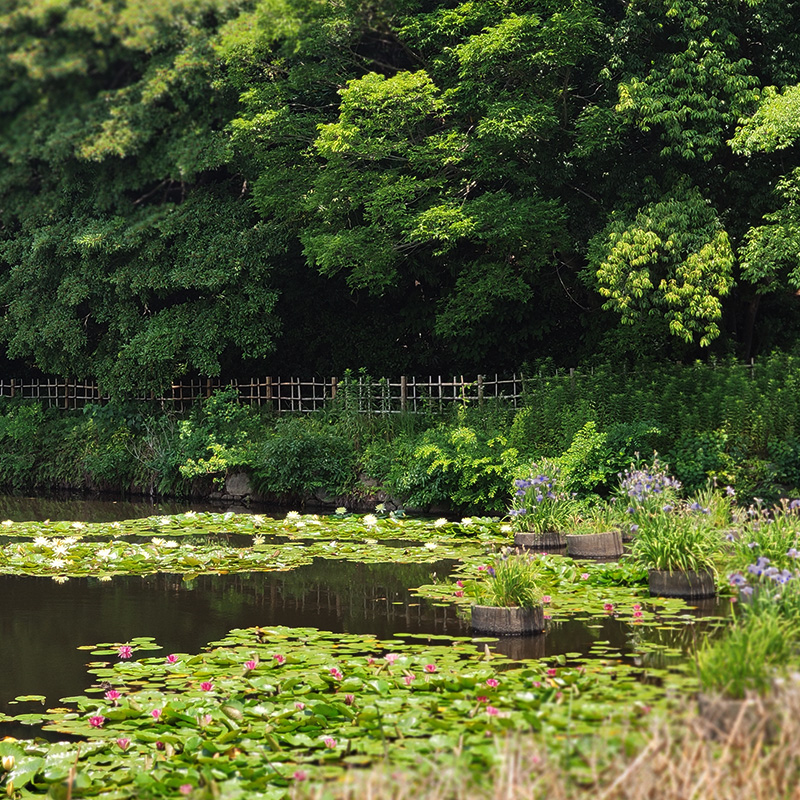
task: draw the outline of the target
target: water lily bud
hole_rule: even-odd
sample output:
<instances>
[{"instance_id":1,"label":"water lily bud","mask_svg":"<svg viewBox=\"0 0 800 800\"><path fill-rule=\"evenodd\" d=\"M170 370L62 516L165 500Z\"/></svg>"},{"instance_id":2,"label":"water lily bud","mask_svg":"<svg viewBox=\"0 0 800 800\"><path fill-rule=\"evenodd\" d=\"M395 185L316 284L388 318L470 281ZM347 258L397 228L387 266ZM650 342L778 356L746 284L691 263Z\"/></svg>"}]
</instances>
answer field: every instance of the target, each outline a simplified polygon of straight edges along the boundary
<instances>
[{"instance_id":1,"label":"water lily bud","mask_svg":"<svg viewBox=\"0 0 800 800\"><path fill-rule=\"evenodd\" d=\"M2 767L6 772L10 772L14 768L15 764L15 757L12 755L7 755L2 758Z\"/></svg>"},{"instance_id":2,"label":"water lily bud","mask_svg":"<svg viewBox=\"0 0 800 800\"><path fill-rule=\"evenodd\" d=\"M8 797L12 797L14 793L14 788L13 781L9 781L7 784L6 789L6 793Z\"/></svg>"}]
</instances>

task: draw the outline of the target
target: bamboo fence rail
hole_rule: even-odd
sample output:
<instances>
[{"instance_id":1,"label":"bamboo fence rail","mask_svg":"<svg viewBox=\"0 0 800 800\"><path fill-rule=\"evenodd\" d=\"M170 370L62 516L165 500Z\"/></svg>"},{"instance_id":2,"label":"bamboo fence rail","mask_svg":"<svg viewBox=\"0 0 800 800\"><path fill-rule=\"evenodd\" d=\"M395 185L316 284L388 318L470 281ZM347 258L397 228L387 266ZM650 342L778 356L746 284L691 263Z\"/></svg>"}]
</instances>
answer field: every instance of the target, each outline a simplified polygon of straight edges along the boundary
<instances>
[{"instance_id":1,"label":"bamboo fence rail","mask_svg":"<svg viewBox=\"0 0 800 800\"><path fill-rule=\"evenodd\" d=\"M453 403L480 404L492 400L501 400L515 408L523 404L526 386L551 379L568 379L573 386L587 372L574 369L556 369L554 373L527 375L515 373L510 376L493 375L463 376L405 376L376 379L362 374L340 378L257 377L244 379L195 378L175 382L163 396L141 396L134 399L159 403L163 407L182 412L219 389L234 387L241 403L267 407L276 413L311 413L334 401L347 409L362 413L385 414L425 411L440 412ZM95 382L57 378L0 378L0 397L13 397L36 400L49 407L80 408L90 403L106 403L112 398L102 393ZM752 360L741 367L752 370L755 364Z\"/></svg>"}]
</instances>

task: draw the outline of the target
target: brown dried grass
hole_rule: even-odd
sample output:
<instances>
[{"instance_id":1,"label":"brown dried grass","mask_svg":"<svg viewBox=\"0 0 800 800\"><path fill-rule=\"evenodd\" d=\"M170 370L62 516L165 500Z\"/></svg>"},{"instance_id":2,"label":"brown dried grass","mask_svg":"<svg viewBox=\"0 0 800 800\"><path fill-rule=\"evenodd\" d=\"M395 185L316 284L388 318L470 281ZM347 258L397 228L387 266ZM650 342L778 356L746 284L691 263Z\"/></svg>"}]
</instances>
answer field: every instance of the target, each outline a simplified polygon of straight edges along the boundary
<instances>
[{"instance_id":1,"label":"brown dried grass","mask_svg":"<svg viewBox=\"0 0 800 800\"><path fill-rule=\"evenodd\" d=\"M654 719L640 749L632 754L609 754L600 730L594 747L588 750L580 776L564 770L535 738L519 738L499 743L500 765L487 780L477 783L456 767L402 773L385 766L348 773L344 781L322 785L297 784L292 800L783 800L800 800L800 679L778 690L762 707L764 711L756 725L743 712L728 732L711 731L709 723L698 715L695 707L672 717Z\"/></svg>"}]
</instances>

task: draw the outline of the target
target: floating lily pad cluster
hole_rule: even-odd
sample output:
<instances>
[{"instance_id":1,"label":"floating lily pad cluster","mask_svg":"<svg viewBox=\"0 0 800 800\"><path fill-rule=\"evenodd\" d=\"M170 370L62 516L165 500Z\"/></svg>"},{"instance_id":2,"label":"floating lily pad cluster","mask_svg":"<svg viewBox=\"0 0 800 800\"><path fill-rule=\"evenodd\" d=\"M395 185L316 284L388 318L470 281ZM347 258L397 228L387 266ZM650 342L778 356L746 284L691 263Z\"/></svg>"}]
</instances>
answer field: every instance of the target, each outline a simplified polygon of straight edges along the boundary
<instances>
[{"instance_id":1,"label":"floating lily pad cluster","mask_svg":"<svg viewBox=\"0 0 800 800\"><path fill-rule=\"evenodd\" d=\"M97 645L90 668L97 682L85 695L63 699L65 706L23 716L26 722L41 722L45 729L80 737L85 741L56 744L3 741L0 755L15 759L4 779L6 786L59 796L71 782L73 796L90 794L103 797L172 796L183 787L186 794L201 786L236 792L235 796L278 798L296 781L331 778L350 765L365 765L390 754L393 763L415 766L455 758L478 775L486 772L496 756L496 738L511 733L537 732L554 750L592 735L602 723L606 738L623 740L654 703L665 703L662 691L651 682L641 680L642 670L604 651L567 667L564 659L520 664L488 651L482 643L462 638L421 642L410 637L381 641L371 636L330 634L315 630L279 627L235 630L201 654L148 655L155 645L148 640Z\"/></svg>"},{"instance_id":2,"label":"floating lily pad cluster","mask_svg":"<svg viewBox=\"0 0 800 800\"><path fill-rule=\"evenodd\" d=\"M360 517L341 515L326 517L291 513L282 521L257 515L190 513L180 515L98 524L55 522L1 523L5 541L0 548L0 572L7 574L44 575L60 580L73 576L95 575L103 578L118 574L254 572L292 569L320 558L363 562L430 563L444 559L463 558L482 553L487 543L500 541L503 533L499 522L475 517L454 524L445 520L425 521L389 516L381 518L371 515Z\"/></svg>"}]
</instances>

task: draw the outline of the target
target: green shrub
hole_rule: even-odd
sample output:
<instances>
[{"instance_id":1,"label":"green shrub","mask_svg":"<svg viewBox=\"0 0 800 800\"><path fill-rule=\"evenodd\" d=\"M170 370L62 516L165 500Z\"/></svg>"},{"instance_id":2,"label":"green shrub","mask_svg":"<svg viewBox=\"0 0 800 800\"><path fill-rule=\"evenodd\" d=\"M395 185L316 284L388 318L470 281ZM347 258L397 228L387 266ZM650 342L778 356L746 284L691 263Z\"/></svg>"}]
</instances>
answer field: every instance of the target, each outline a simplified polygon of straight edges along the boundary
<instances>
[{"instance_id":1,"label":"green shrub","mask_svg":"<svg viewBox=\"0 0 800 800\"><path fill-rule=\"evenodd\" d=\"M436 505L452 505L463 510L475 510L486 513L503 513L507 507L512 476L519 462L519 453L515 448L509 447L505 436L468 425L469 412L461 408L454 424L441 423L418 434L403 434L388 445L373 443L363 455L366 474L379 480L386 491L411 507L424 509Z\"/></svg>"},{"instance_id":2,"label":"green shrub","mask_svg":"<svg viewBox=\"0 0 800 800\"><path fill-rule=\"evenodd\" d=\"M352 441L338 435L336 430L321 428L308 419L288 417L278 420L274 429L249 457L255 488L263 494L288 495L303 498L319 491L333 497L348 494L355 490L358 473L358 459Z\"/></svg>"}]
</instances>

